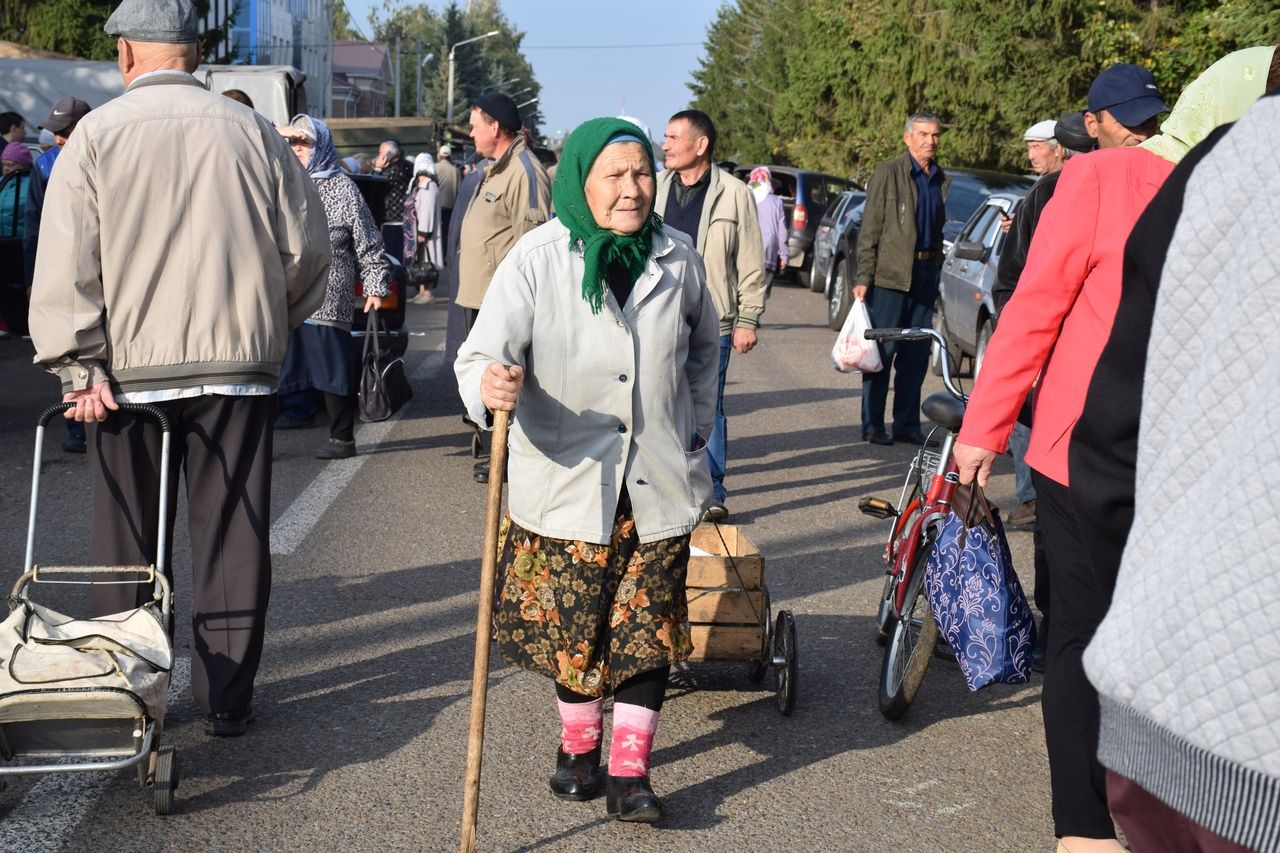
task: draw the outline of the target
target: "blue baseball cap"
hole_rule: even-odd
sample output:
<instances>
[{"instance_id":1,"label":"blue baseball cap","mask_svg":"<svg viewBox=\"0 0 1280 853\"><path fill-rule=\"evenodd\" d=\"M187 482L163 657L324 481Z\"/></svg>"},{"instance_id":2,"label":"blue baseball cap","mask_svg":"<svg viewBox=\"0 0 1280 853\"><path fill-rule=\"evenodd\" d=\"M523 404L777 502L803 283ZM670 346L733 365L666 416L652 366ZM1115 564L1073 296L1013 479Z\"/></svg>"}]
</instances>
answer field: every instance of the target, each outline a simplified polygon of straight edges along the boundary
<instances>
[{"instance_id":1,"label":"blue baseball cap","mask_svg":"<svg viewBox=\"0 0 1280 853\"><path fill-rule=\"evenodd\" d=\"M1095 113L1105 109L1122 124L1128 127L1137 127L1153 117L1169 110L1150 71L1137 65L1121 63L1107 68L1094 79L1088 94L1087 111Z\"/></svg>"}]
</instances>

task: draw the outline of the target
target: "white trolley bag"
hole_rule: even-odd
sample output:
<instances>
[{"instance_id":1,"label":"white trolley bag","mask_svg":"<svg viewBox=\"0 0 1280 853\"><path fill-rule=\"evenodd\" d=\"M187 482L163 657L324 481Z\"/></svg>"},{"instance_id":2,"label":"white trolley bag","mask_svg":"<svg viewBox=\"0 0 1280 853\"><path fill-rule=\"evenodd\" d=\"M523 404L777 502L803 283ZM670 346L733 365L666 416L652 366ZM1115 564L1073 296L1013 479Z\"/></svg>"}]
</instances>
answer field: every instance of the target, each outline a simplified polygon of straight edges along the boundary
<instances>
[{"instance_id":1,"label":"white trolley bag","mask_svg":"<svg viewBox=\"0 0 1280 853\"><path fill-rule=\"evenodd\" d=\"M136 765L139 783L152 791L155 814L169 814L178 780L174 747L160 745L173 653L168 630L172 609L172 592L164 574L168 506L160 499L157 566L38 566L33 560L43 438L46 424L69 406L61 403L43 411L37 428L27 546L23 573L8 598L9 614L0 625L0 779L7 775L117 770ZM71 618L30 600L36 585L43 584L146 583L153 587L153 599L135 610L92 619ZM120 408L146 413L158 419L162 430L162 459L168 459L171 428L164 413L153 406L122 404ZM160 495L167 495L168 465L161 465Z\"/></svg>"}]
</instances>

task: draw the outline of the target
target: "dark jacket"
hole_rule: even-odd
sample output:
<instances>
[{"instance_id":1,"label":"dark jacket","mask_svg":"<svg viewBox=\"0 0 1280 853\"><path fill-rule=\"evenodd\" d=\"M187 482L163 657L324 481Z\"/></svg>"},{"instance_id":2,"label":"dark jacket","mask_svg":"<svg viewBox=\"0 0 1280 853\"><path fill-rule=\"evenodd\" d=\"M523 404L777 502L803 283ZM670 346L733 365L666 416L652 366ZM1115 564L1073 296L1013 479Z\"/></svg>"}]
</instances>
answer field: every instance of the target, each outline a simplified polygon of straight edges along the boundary
<instances>
[{"instance_id":1,"label":"dark jacket","mask_svg":"<svg viewBox=\"0 0 1280 853\"><path fill-rule=\"evenodd\" d=\"M878 165L869 181L862 225L858 240L857 283L905 292L910 290L916 241L915 212L917 197L916 185L911 175L912 162L909 153ZM944 205L951 178L935 163L943 177L942 194ZM946 218L944 210L939 209L935 226L939 236ZM935 261L941 266L942 253L938 251Z\"/></svg>"},{"instance_id":2,"label":"dark jacket","mask_svg":"<svg viewBox=\"0 0 1280 853\"><path fill-rule=\"evenodd\" d=\"M1033 185L1018 208L1002 251L997 270L997 279L992 288L992 296L997 317L1012 296L1026 262L1028 250L1042 211L1054 193L1061 170L1041 178Z\"/></svg>"},{"instance_id":3,"label":"dark jacket","mask_svg":"<svg viewBox=\"0 0 1280 853\"><path fill-rule=\"evenodd\" d=\"M403 221L405 199L413 176L413 168L412 163L403 157L390 164L380 173L387 178L388 183L385 197L383 222L399 222Z\"/></svg>"}]
</instances>

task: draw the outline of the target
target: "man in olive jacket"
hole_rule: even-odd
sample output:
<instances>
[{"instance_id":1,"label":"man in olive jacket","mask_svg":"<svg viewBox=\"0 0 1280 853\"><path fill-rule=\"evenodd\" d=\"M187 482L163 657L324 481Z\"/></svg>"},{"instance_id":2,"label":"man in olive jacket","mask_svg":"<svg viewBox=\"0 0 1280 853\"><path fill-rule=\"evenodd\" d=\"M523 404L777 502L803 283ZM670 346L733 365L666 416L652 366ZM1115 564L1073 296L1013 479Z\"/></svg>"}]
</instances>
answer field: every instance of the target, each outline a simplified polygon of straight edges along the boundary
<instances>
[{"instance_id":1,"label":"man in olive jacket","mask_svg":"<svg viewBox=\"0 0 1280 853\"><path fill-rule=\"evenodd\" d=\"M157 530L161 464L169 465L167 506L175 507L180 471L185 479L191 553L193 630L191 684L211 735L242 735L253 718L251 703L263 646L271 579L269 540L274 394L290 331L321 305L331 260L328 222L315 185L272 124L244 105L211 92L192 75L198 64L197 15L188 0L123 0L106 23L106 33L115 36L126 93L85 115L60 155L49 180L33 283L30 325L37 363L60 377L69 418L88 423L89 479L92 495L91 553L100 566L155 565L161 541L172 544L173 513L166 533ZM94 609L100 616L130 610L152 597L146 584L94 584ZM158 423L119 404L152 404L165 414L173 432L168 460L161 462Z\"/></svg>"},{"instance_id":2,"label":"man in olive jacket","mask_svg":"<svg viewBox=\"0 0 1280 853\"><path fill-rule=\"evenodd\" d=\"M723 402L725 381L731 348L744 355L756 346L760 318L766 306L763 244L754 196L743 182L712 165L716 132L710 117L697 110L685 110L670 117L663 146L665 170L657 177L655 208L666 224L692 237L706 269L707 286L720 318L720 361L715 422L708 443L713 485L712 501L706 512L708 519L718 521L728 518L724 480L727 463L727 422Z\"/></svg>"},{"instance_id":3,"label":"man in olive jacket","mask_svg":"<svg viewBox=\"0 0 1280 853\"><path fill-rule=\"evenodd\" d=\"M908 153L878 166L870 179L858 247L857 283L853 289L855 299L865 299L873 328L927 327L932 324L943 252L944 205L949 180L935 160L942 125L936 115L920 111L907 119L904 139ZM886 446L898 441L921 446L925 440L920 427L920 391L928 366L930 341L881 342L883 370L863 376L862 411L862 439ZM891 369L895 372L892 435L885 429L885 416Z\"/></svg>"}]
</instances>

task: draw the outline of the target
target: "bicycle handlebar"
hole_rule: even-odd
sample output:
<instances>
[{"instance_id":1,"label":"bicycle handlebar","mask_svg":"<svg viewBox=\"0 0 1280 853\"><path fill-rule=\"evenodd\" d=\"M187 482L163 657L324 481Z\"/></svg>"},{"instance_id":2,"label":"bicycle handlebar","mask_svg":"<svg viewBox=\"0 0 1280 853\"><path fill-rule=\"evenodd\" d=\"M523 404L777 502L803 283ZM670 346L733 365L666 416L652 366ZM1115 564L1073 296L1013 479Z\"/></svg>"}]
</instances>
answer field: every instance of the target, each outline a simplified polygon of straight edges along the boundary
<instances>
[{"instance_id":1,"label":"bicycle handlebar","mask_svg":"<svg viewBox=\"0 0 1280 853\"><path fill-rule=\"evenodd\" d=\"M944 385L949 393L962 402L967 402L967 397L955 382L952 376L947 343L941 333L931 328L913 327L909 328L891 328L869 329L864 332L864 339L874 341L913 340L933 340L940 348L939 357Z\"/></svg>"}]
</instances>

